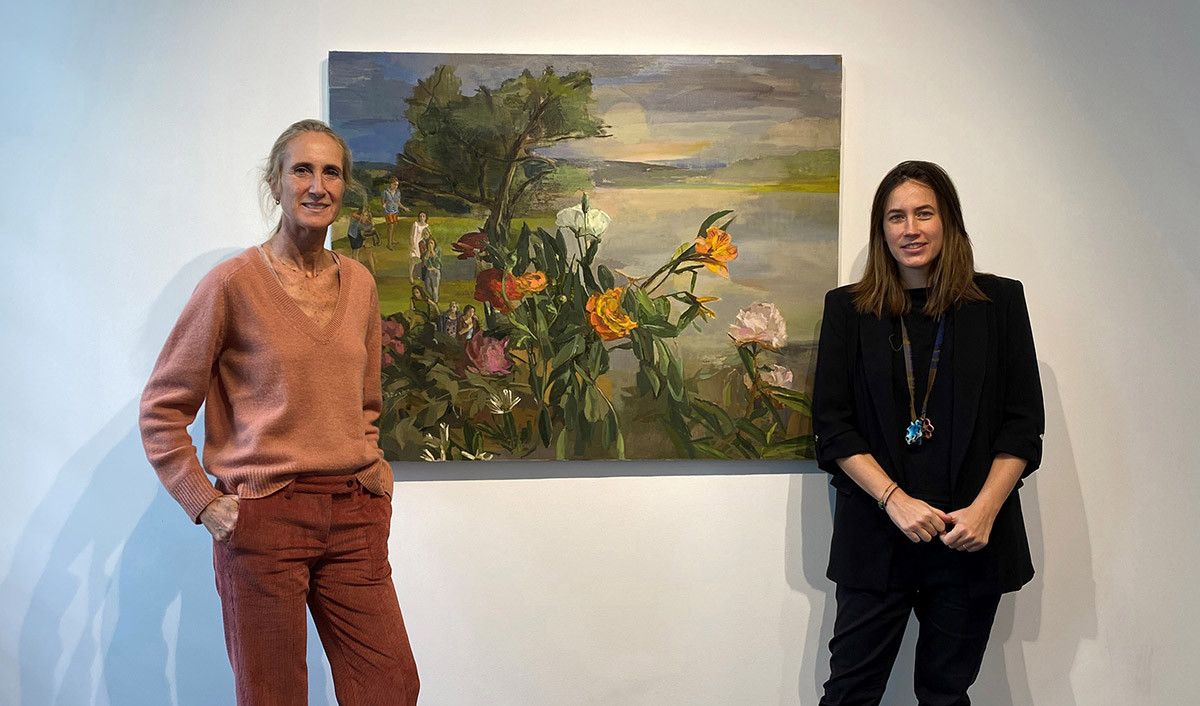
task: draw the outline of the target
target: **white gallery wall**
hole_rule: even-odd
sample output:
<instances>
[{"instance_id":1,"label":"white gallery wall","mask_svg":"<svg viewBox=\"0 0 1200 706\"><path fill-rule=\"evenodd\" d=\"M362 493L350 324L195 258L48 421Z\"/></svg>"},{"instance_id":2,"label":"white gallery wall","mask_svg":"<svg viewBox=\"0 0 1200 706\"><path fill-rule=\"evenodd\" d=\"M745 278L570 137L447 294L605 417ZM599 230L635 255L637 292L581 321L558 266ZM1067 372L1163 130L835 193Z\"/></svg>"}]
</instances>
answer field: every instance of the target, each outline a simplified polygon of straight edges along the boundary
<instances>
[{"instance_id":1,"label":"white gallery wall","mask_svg":"<svg viewBox=\"0 0 1200 706\"><path fill-rule=\"evenodd\" d=\"M219 260L262 239L267 228L255 204L256 170L275 136L292 120L325 114L324 60L329 50L609 53L838 53L845 58L840 275L848 283L862 271L870 195L882 174L902 158L942 163L958 182L980 268L1024 280L1038 347L1048 421L1044 465L1023 490L1038 576L1023 592L1004 599L975 701L1004 705L1196 704L1200 510L1200 210L1200 6L1193 2L766 1L456 2L51 2L6 4L0 80L0 143L5 167L0 300L0 704L212 705L232 700L207 536L163 493L143 456L136 428L136 400L165 335L201 274ZM391 559L423 680L421 703L432 706L809 705L817 701L832 621L832 585L823 577L831 521L826 477L809 464L592 463L581 465L398 466ZM886 704L911 704L911 643L901 657ZM331 703L331 686L313 639L312 703Z\"/></svg>"}]
</instances>

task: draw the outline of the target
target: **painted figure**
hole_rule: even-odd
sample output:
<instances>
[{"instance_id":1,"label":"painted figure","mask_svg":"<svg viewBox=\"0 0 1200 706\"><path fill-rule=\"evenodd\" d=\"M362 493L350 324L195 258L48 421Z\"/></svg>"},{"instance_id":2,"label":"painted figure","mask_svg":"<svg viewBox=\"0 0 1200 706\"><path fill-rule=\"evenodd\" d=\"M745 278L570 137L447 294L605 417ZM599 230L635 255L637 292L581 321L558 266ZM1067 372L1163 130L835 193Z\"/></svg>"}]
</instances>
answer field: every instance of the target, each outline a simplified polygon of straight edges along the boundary
<instances>
[{"instance_id":1,"label":"painted figure","mask_svg":"<svg viewBox=\"0 0 1200 706\"><path fill-rule=\"evenodd\" d=\"M977 273L957 193L945 171L929 162L904 162L885 175L873 200L866 272L859 282L827 293L818 351L812 409L817 461L838 491L828 575L836 584L837 611L830 647L830 673L820 704L879 704L911 612L919 620L914 687L919 704L968 704L967 691L978 675L1001 594L1019 589L1034 573L1016 487L1040 465L1044 416L1038 365L1022 286L1018 281Z\"/></svg>"},{"instance_id":2,"label":"painted figure","mask_svg":"<svg viewBox=\"0 0 1200 706\"><path fill-rule=\"evenodd\" d=\"M412 287L409 311L409 319L414 329L420 326L428 324L436 324L440 310L436 303L431 301L422 285L418 284Z\"/></svg>"},{"instance_id":3,"label":"painted figure","mask_svg":"<svg viewBox=\"0 0 1200 706\"><path fill-rule=\"evenodd\" d=\"M451 301L446 312L442 313L438 319L438 330L443 333L453 336L457 336L460 316L458 301Z\"/></svg>"},{"instance_id":4,"label":"painted figure","mask_svg":"<svg viewBox=\"0 0 1200 706\"><path fill-rule=\"evenodd\" d=\"M368 204L364 201L360 208L351 214L347 232L347 236L351 247L352 257L359 262L363 262L363 253L365 252L366 260L365 265L373 275L376 271L376 265L373 251L367 239L377 236Z\"/></svg>"},{"instance_id":5,"label":"painted figure","mask_svg":"<svg viewBox=\"0 0 1200 706\"><path fill-rule=\"evenodd\" d=\"M387 246L389 250L393 249L393 232L401 210L408 212L409 208L402 203L399 188L399 179L393 175L389 180L388 187L381 192L381 200L383 204L385 219L387 226Z\"/></svg>"},{"instance_id":6,"label":"painted figure","mask_svg":"<svg viewBox=\"0 0 1200 706\"><path fill-rule=\"evenodd\" d=\"M427 234L421 245L422 261L422 277L426 291L434 303L438 302L442 263L441 264L442 251L435 238Z\"/></svg>"},{"instance_id":7,"label":"painted figure","mask_svg":"<svg viewBox=\"0 0 1200 706\"><path fill-rule=\"evenodd\" d=\"M457 325L457 336L460 341L464 343L478 333L480 328L480 323L476 313L476 307L473 305L467 305L464 309Z\"/></svg>"},{"instance_id":8,"label":"painted figure","mask_svg":"<svg viewBox=\"0 0 1200 706\"><path fill-rule=\"evenodd\" d=\"M322 122L304 119L283 131L270 151L262 187L282 212L271 238L218 265L200 281L163 348L140 401L140 428L147 456L165 487L195 523L202 523L213 537L214 569L239 705L307 704L306 605L328 654L338 701L342 704L416 704L419 680L387 559L393 476L379 449L377 421L381 411L381 320L373 276L359 263L322 248L327 229L337 216L346 189L353 186L350 153L343 139ZM203 467L186 429L206 400Z\"/></svg>"},{"instance_id":9,"label":"painted figure","mask_svg":"<svg viewBox=\"0 0 1200 706\"><path fill-rule=\"evenodd\" d=\"M428 223L428 214L423 211L418 213L417 219L413 222L410 237L410 283L415 283L417 280L417 269L421 262L421 244L430 231L430 227Z\"/></svg>"}]
</instances>

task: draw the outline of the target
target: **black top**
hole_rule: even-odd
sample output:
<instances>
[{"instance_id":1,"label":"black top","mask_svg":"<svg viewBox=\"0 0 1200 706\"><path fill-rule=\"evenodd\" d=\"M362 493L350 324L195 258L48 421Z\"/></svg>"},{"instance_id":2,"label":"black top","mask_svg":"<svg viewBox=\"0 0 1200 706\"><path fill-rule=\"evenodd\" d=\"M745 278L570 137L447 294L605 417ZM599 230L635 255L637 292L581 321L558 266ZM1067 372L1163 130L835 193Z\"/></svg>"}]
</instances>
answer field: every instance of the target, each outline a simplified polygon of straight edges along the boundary
<instances>
[{"instance_id":1,"label":"black top","mask_svg":"<svg viewBox=\"0 0 1200 706\"><path fill-rule=\"evenodd\" d=\"M940 360L926 414L935 428L932 438L913 445L903 444L899 483L908 494L944 511L955 510L951 505L950 441L952 437L953 417L954 322L952 311L947 313ZM912 305L912 311L904 317L912 348L916 414L920 415L925 395L931 360L940 320L923 313L927 298L927 289L908 289ZM900 322L898 317L893 323L893 393L897 415L905 421L895 431L902 439L910 420L910 394L908 388Z\"/></svg>"}]
</instances>

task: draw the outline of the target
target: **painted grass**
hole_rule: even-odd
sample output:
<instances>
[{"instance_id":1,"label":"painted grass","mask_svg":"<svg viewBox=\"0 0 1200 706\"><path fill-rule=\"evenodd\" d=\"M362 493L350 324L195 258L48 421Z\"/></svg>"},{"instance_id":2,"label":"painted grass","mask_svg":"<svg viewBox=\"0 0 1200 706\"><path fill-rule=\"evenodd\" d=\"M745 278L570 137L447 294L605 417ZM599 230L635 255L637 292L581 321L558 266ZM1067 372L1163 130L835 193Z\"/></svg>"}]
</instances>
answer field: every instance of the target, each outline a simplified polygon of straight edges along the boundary
<instances>
[{"instance_id":1,"label":"painted grass","mask_svg":"<svg viewBox=\"0 0 1200 706\"><path fill-rule=\"evenodd\" d=\"M393 232L394 249L387 249L387 226L378 209L375 213L375 227L380 236L381 246L367 246L360 256L365 265L367 249L374 255L381 312L385 315L408 311L411 296L409 242L414 217L403 213ZM430 213L429 221L431 233L443 250L443 262L449 263L456 260L456 254L449 245L466 233L475 231L482 225L483 219L475 217L448 216ZM444 312L451 301L457 301L461 309L470 304L479 305L474 299L474 280L443 280L439 287L439 307ZM342 208L342 214L332 227L333 249L340 254L351 257L351 249L346 235L351 208ZM552 231L555 224L555 213L538 213L513 221L512 228L518 234L524 221L532 228L542 227ZM419 210L413 207L413 216Z\"/></svg>"}]
</instances>

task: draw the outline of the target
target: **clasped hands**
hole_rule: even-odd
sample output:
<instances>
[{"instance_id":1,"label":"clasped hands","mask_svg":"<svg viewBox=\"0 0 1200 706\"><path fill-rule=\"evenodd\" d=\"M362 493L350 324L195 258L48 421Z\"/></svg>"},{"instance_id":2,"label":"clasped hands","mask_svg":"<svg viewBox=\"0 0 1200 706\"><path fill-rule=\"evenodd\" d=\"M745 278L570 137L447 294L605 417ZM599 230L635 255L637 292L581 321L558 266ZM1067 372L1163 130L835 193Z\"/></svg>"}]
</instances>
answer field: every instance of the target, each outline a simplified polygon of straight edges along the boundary
<instances>
[{"instance_id":1,"label":"clasped hands","mask_svg":"<svg viewBox=\"0 0 1200 706\"><path fill-rule=\"evenodd\" d=\"M995 514L973 504L950 513L943 512L923 501L911 497L898 488L888 500L885 510L892 521L913 543L932 541L936 536L944 545L959 551L974 552L984 548L987 544Z\"/></svg>"}]
</instances>

